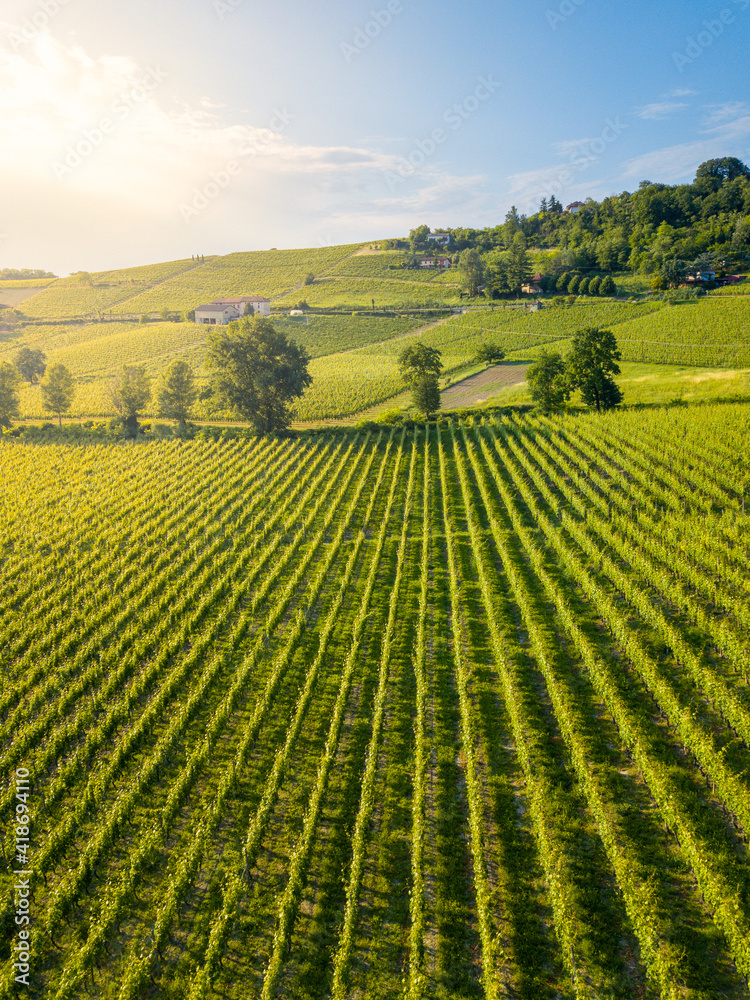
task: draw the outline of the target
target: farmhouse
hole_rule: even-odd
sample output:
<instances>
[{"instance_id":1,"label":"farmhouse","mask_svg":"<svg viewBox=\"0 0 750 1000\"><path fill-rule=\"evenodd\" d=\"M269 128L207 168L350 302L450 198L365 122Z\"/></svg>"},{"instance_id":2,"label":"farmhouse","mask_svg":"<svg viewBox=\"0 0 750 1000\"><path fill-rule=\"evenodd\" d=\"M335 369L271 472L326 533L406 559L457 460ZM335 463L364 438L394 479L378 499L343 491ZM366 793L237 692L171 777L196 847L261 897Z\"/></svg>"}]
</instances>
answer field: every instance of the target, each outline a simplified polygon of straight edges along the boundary
<instances>
[{"instance_id":1,"label":"farmhouse","mask_svg":"<svg viewBox=\"0 0 750 1000\"><path fill-rule=\"evenodd\" d=\"M575 214L585 207L584 202L576 201L566 206L565 211L570 213Z\"/></svg>"},{"instance_id":2,"label":"farmhouse","mask_svg":"<svg viewBox=\"0 0 750 1000\"><path fill-rule=\"evenodd\" d=\"M527 294L541 294L543 290L540 283L542 279L542 275L538 273L534 275L530 282L522 285L521 288L522 293Z\"/></svg>"},{"instance_id":3,"label":"farmhouse","mask_svg":"<svg viewBox=\"0 0 750 1000\"><path fill-rule=\"evenodd\" d=\"M423 257L420 262L421 267L425 267L448 269L452 266L450 257Z\"/></svg>"},{"instance_id":4,"label":"farmhouse","mask_svg":"<svg viewBox=\"0 0 750 1000\"><path fill-rule=\"evenodd\" d=\"M270 316L270 299L258 296L248 296L238 298L213 300L213 302L197 307L195 311L195 319L197 323L216 325L224 325L247 314L266 317Z\"/></svg>"},{"instance_id":5,"label":"farmhouse","mask_svg":"<svg viewBox=\"0 0 750 1000\"><path fill-rule=\"evenodd\" d=\"M445 232L429 233L426 240L433 241L439 243L440 245L444 245L450 242L450 234Z\"/></svg>"}]
</instances>

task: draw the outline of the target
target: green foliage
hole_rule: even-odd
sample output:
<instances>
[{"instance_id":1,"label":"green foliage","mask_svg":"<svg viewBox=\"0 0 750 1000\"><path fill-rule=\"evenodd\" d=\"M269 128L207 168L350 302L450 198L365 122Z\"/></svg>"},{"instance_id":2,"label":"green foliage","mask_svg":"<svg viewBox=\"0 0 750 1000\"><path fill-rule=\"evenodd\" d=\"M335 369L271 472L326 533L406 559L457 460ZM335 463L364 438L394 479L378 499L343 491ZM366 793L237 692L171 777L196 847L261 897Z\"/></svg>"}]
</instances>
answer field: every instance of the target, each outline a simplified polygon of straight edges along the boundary
<instances>
[{"instance_id":1,"label":"green foliage","mask_svg":"<svg viewBox=\"0 0 750 1000\"><path fill-rule=\"evenodd\" d=\"M573 339L571 351L566 361L566 373L570 389L580 389L583 400L588 405L595 406L598 411L611 409L622 401L622 393L612 377L621 373L616 361L622 359L615 336L612 332L594 327L590 327L576 333Z\"/></svg>"},{"instance_id":2,"label":"green foliage","mask_svg":"<svg viewBox=\"0 0 750 1000\"><path fill-rule=\"evenodd\" d=\"M65 365L59 362L55 362L47 367L44 380L41 385L42 404L44 409L58 416L60 426L62 415L70 410L75 394L75 383L72 375Z\"/></svg>"},{"instance_id":3,"label":"green foliage","mask_svg":"<svg viewBox=\"0 0 750 1000\"><path fill-rule=\"evenodd\" d=\"M186 361L178 359L172 362L165 372L158 386L157 394L159 415L176 420L183 426L189 417L198 397L198 391L193 370Z\"/></svg>"},{"instance_id":4,"label":"green foliage","mask_svg":"<svg viewBox=\"0 0 750 1000\"><path fill-rule=\"evenodd\" d=\"M526 376L534 402L542 410L546 412L556 409L564 405L569 398L571 390L564 360L560 354L543 349L539 354L537 360L528 368Z\"/></svg>"},{"instance_id":5,"label":"green foliage","mask_svg":"<svg viewBox=\"0 0 750 1000\"><path fill-rule=\"evenodd\" d=\"M143 365L123 365L120 371L112 383L110 393L111 402L115 409L121 414L122 422L129 436L134 437L138 434L138 414L142 412L148 404L151 398L151 382Z\"/></svg>"},{"instance_id":6,"label":"green foliage","mask_svg":"<svg viewBox=\"0 0 750 1000\"><path fill-rule=\"evenodd\" d=\"M479 346L475 355L475 361L488 367L501 363L506 357L506 352L497 342L483 342Z\"/></svg>"},{"instance_id":7,"label":"green foliage","mask_svg":"<svg viewBox=\"0 0 750 1000\"><path fill-rule=\"evenodd\" d=\"M471 296L475 296L483 279L484 273L484 268L479 252L473 249L468 249L461 252L457 270L462 289Z\"/></svg>"},{"instance_id":8,"label":"green foliage","mask_svg":"<svg viewBox=\"0 0 750 1000\"><path fill-rule=\"evenodd\" d=\"M441 398L438 380L436 375L424 375L415 380L412 384L412 401L414 406L423 416L428 418L441 408Z\"/></svg>"},{"instance_id":9,"label":"green foliage","mask_svg":"<svg viewBox=\"0 0 750 1000\"><path fill-rule=\"evenodd\" d=\"M436 348L429 346L421 341L403 347L398 359L398 365L403 378L409 385L413 386L418 382L429 376L439 378L443 368L441 352Z\"/></svg>"},{"instance_id":10,"label":"green foliage","mask_svg":"<svg viewBox=\"0 0 750 1000\"><path fill-rule=\"evenodd\" d=\"M13 419L19 418L19 402L18 385L20 380L17 368L6 362L0 362L0 427L9 428Z\"/></svg>"},{"instance_id":11,"label":"green foliage","mask_svg":"<svg viewBox=\"0 0 750 1000\"><path fill-rule=\"evenodd\" d=\"M18 353L15 358L15 365L19 372L22 378L30 384L33 384L39 378L43 376L46 368L46 355L41 350L28 347L23 347Z\"/></svg>"},{"instance_id":12,"label":"green foliage","mask_svg":"<svg viewBox=\"0 0 750 1000\"><path fill-rule=\"evenodd\" d=\"M611 297L617 295L617 287L611 275L605 275L601 282L599 289L599 294L604 297Z\"/></svg>"},{"instance_id":13,"label":"green foliage","mask_svg":"<svg viewBox=\"0 0 750 1000\"><path fill-rule=\"evenodd\" d=\"M56 277L52 272L41 270L43 269L22 269L4 268L0 270L0 281L12 281L19 280L32 282L41 279L52 279Z\"/></svg>"},{"instance_id":14,"label":"green foliage","mask_svg":"<svg viewBox=\"0 0 750 1000\"><path fill-rule=\"evenodd\" d=\"M283 431L291 421L291 402L300 397L313 380L307 369L310 359L306 350L276 331L268 318L245 317L224 327L214 327L209 332L205 362L211 373L211 386L214 399L252 424L259 434Z\"/></svg>"}]
</instances>

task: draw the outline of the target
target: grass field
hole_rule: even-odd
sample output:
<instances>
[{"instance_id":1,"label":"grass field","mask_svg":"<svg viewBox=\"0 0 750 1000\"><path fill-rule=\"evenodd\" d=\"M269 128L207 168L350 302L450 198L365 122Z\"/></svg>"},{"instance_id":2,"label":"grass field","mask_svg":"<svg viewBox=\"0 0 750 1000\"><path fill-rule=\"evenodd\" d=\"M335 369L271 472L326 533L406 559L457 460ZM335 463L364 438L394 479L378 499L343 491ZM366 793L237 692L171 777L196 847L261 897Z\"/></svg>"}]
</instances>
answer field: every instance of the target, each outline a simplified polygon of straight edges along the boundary
<instances>
[{"instance_id":1,"label":"grass field","mask_svg":"<svg viewBox=\"0 0 750 1000\"><path fill-rule=\"evenodd\" d=\"M747 566L749 420L747 406L701 406L571 417L510 416L419 428L252 440L205 433L192 441L61 444L0 440L0 706L3 857L31 872L31 997L52 999L345 998L581 1000L747 1000L750 971L750 591ZM14 998L15 876L0 862L0 998Z\"/></svg>"}]
</instances>

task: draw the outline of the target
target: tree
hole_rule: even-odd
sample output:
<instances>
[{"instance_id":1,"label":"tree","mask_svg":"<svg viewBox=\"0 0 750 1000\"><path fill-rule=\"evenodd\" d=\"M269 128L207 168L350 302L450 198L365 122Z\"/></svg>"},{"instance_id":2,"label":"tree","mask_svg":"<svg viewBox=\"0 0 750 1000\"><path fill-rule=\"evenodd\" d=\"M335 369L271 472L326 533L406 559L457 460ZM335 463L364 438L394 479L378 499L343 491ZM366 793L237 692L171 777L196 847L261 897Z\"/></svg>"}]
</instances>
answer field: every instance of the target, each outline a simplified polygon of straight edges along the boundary
<instances>
[{"instance_id":1,"label":"tree","mask_svg":"<svg viewBox=\"0 0 750 1000\"><path fill-rule=\"evenodd\" d=\"M609 297L617 295L617 287L611 275L606 275L602 280L599 289L599 295Z\"/></svg>"},{"instance_id":2,"label":"tree","mask_svg":"<svg viewBox=\"0 0 750 1000\"><path fill-rule=\"evenodd\" d=\"M136 437L138 432L138 415L148 404L151 398L151 381L142 365L123 365L111 387L110 395L114 408L121 414L123 423L128 437Z\"/></svg>"},{"instance_id":3,"label":"tree","mask_svg":"<svg viewBox=\"0 0 750 1000\"><path fill-rule=\"evenodd\" d=\"M174 360L164 374L157 390L157 395L159 415L178 421L181 430L185 429L186 422L197 399L198 393L193 370L185 360Z\"/></svg>"},{"instance_id":4,"label":"tree","mask_svg":"<svg viewBox=\"0 0 750 1000\"><path fill-rule=\"evenodd\" d=\"M577 293L581 295L585 295L588 294L589 285L590 279L587 277L583 277L578 284Z\"/></svg>"},{"instance_id":5,"label":"tree","mask_svg":"<svg viewBox=\"0 0 750 1000\"><path fill-rule=\"evenodd\" d=\"M426 376L414 384L412 390L412 398L413 404L418 411L428 418L440 408L441 404L441 399L438 379L434 376Z\"/></svg>"},{"instance_id":6,"label":"tree","mask_svg":"<svg viewBox=\"0 0 750 1000\"><path fill-rule=\"evenodd\" d=\"M7 362L0 362L0 427L10 427L12 419L18 419L20 410L20 402L18 387L20 380L17 369Z\"/></svg>"},{"instance_id":7,"label":"tree","mask_svg":"<svg viewBox=\"0 0 750 1000\"><path fill-rule=\"evenodd\" d=\"M530 257L526 248L526 240L523 232L517 232L514 237L509 252L510 258L508 270L508 279L512 291L519 295L523 285L529 282L533 274L533 269Z\"/></svg>"},{"instance_id":8,"label":"tree","mask_svg":"<svg viewBox=\"0 0 750 1000\"><path fill-rule=\"evenodd\" d=\"M41 384L41 396L44 409L57 415L60 427L62 414L67 413L71 406L75 393L75 386L73 376L64 364L58 362L52 364L47 368L44 379Z\"/></svg>"},{"instance_id":9,"label":"tree","mask_svg":"<svg viewBox=\"0 0 750 1000\"><path fill-rule=\"evenodd\" d=\"M315 276L313 272L308 272L304 278L304 285L307 286L314 284L315 280Z\"/></svg>"},{"instance_id":10,"label":"tree","mask_svg":"<svg viewBox=\"0 0 750 1000\"><path fill-rule=\"evenodd\" d=\"M430 227L426 225L421 225L411 230L409 236L410 247L413 252L427 244L430 231Z\"/></svg>"},{"instance_id":11,"label":"tree","mask_svg":"<svg viewBox=\"0 0 750 1000\"><path fill-rule=\"evenodd\" d=\"M416 343L403 349L398 360L399 368L403 377L412 390L412 400L415 407L427 417L440 408L440 395L438 381L443 369L440 351L421 343Z\"/></svg>"},{"instance_id":12,"label":"tree","mask_svg":"<svg viewBox=\"0 0 750 1000\"><path fill-rule=\"evenodd\" d=\"M302 396L305 389L313 382L308 370L310 357L306 350L276 331L268 318L244 317L225 326L212 328L207 341L206 365L211 372L211 396L220 404L242 416L261 434L282 431L291 423L291 401Z\"/></svg>"},{"instance_id":13,"label":"tree","mask_svg":"<svg viewBox=\"0 0 750 1000\"><path fill-rule=\"evenodd\" d=\"M570 389L580 389L584 402L600 411L612 408L622 401L622 393L612 376L620 374L620 369L616 362L621 360L621 353L618 348L616 338L611 331L590 327L579 331L574 335L571 352L567 358L566 369Z\"/></svg>"},{"instance_id":14,"label":"tree","mask_svg":"<svg viewBox=\"0 0 750 1000\"><path fill-rule=\"evenodd\" d=\"M557 279L556 286L556 290L562 292L566 292L568 288L571 278L570 273L566 271Z\"/></svg>"},{"instance_id":15,"label":"tree","mask_svg":"<svg viewBox=\"0 0 750 1000\"><path fill-rule=\"evenodd\" d=\"M535 404L545 411L560 407L568 400L571 390L568 380L565 362L559 353L549 352L544 348L540 353L536 362L529 367L526 376Z\"/></svg>"},{"instance_id":16,"label":"tree","mask_svg":"<svg viewBox=\"0 0 750 1000\"><path fill-rule=\"evenodd\" d=\"M484 364L487 367L498 364L504 360L506 356L505 352L498 344L490 342L485 342L480 345L474 358L475 362Z\"/></svg>"},{"instance_id":17,"label":"tree","mask_svg":"<svg viewBox=\"0 0 750 1000\"><path fill-rule=\"evenodd\" d=\"M599 276L595 276L590 279L588 287L588 294L592 295L596 295L600 294L601 283L601 279Z\"/></svg>"},{"instance_id":18,"label":"tree","mask_svg":"<svg viewBox=\"0 0 750 1000\"><path fill-rule=\"evenodd\" d=\"M458 273L462 289L472 296L477 294L483 279L484 270L481 258L479 252L475 249L465 249L459 256Z\"/></svg>"},{"instance_id":19,"label":"tree","mask_svg":"<svg viewBox=\"0 0 750 1000\"><path fill-rule=\"evenodd\" d=\"M24 380L31 384L44 375L46 368L46 355L41 350L24 347L17 354L15 360L15 365Z\"/></svg>"},{"instance_id":20,"label":"tree","mask_svg":"<svg viewBox=\"0 0 750 1000\"><path fill-rule=\"evenodd\" d=\"M574 274L568 282L567 290L569 294L576 294L578 293L581 281L580 280L580 276Z\"/></svg>"}]
</instances>

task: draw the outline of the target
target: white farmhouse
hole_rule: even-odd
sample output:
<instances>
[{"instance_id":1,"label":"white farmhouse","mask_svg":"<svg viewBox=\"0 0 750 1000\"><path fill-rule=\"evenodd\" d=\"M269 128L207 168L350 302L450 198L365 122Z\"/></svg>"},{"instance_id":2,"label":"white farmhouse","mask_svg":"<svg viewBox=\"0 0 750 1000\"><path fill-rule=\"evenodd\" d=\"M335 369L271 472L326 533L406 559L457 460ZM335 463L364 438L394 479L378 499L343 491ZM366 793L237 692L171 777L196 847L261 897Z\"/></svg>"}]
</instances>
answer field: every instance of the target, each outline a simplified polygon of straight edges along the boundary
<instances>
[{"instance_id":1,"label":"white farmhouse","mask_svg":"<svg viewBox=\"0 0 750 1000\"><path fill-rule=\"evenodd\" d=\"M195 321L202 324L217 325L225 325L232 321L249 314L265 317L270 316L271 304L269 299L258 296L245 296L247 297L214 300L213 302L197 307L195 311Z\"/></svg>"}]
</instances>

